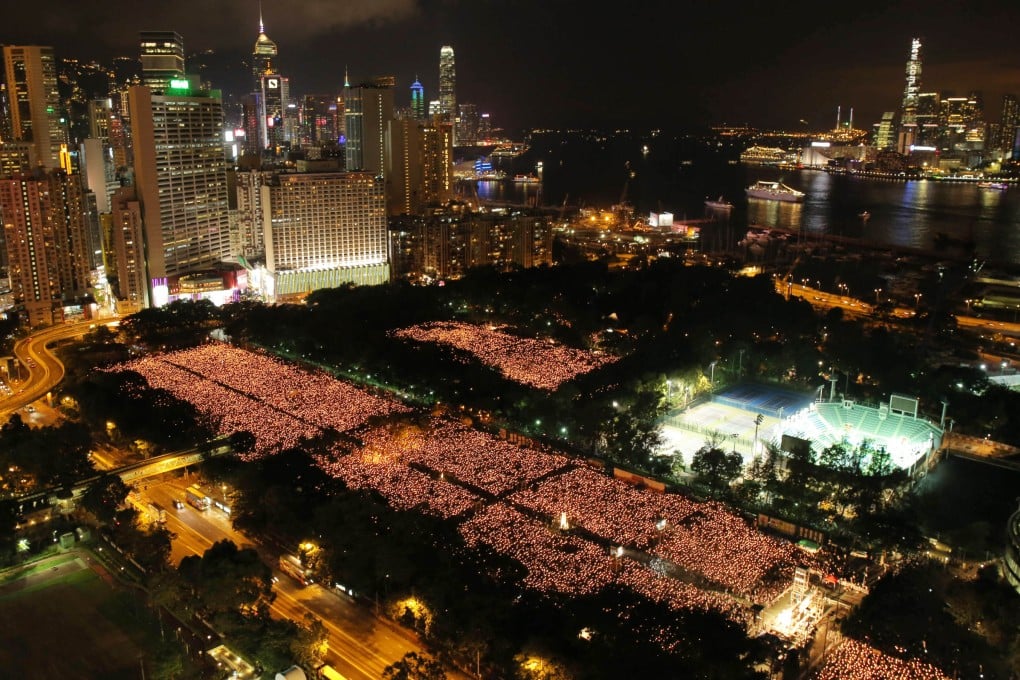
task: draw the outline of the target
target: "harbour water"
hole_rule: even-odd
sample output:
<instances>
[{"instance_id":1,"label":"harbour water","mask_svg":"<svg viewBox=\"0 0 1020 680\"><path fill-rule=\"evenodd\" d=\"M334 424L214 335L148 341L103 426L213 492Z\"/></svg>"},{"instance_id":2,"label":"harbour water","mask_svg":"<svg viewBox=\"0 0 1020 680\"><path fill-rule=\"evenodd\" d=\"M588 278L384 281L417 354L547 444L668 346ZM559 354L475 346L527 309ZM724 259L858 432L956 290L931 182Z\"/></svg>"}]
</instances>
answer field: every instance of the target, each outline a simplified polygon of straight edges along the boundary
<instances>
[{"instance_id":1,"label":"harbour water","mask_svg":"<svg viewBox=\"0 0 1020 680\"><path fill-rule=\"evenodd\" d=\"M890 180L857 178L808 169L792 171L734 163L739 150L714 147L697 138L665 139L626 134L603 136L593 134L563 133L537 136L526 153L503 164L509 175L532 172L541 160L543 181L541 187L510 182L480 183L477 189L480 198L551 206L582 205L607 207L623 200L633 204L639 214L655 211L671 211L677 220L702 218L706 212L704 201L722 196L735 205L728 218L735 234L750 226L790 229L812 235L831 235L859 238L869 243L931 249L942 236L960 243L972 242L974 255L994 265L1020 265L1020 184L1005 190L983 188L974 183L954 183L930 180ZM745 199L744 188L758 180L778 180L807 194L802 204Z\"/></svg>"}]
</instances>

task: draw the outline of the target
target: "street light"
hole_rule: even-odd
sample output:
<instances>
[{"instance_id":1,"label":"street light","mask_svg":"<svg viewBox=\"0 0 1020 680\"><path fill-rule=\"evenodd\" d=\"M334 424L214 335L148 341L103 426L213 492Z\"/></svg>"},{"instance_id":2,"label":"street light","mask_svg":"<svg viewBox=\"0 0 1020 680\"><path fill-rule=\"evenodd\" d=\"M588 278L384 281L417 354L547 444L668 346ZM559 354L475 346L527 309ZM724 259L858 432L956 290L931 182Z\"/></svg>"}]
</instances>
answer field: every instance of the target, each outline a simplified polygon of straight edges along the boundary
<instances>
[{"instance_id":1,"label":"street light","mask_svg":"<svg viewBox=\"0 0 1020 680\"><path fill-rule=\"evenodd\" d=\"M923 294L919 293L915 293L914 295L915 301L915 311L917 311L919 305L919 301Z\"/></svg>"}]
</instances>

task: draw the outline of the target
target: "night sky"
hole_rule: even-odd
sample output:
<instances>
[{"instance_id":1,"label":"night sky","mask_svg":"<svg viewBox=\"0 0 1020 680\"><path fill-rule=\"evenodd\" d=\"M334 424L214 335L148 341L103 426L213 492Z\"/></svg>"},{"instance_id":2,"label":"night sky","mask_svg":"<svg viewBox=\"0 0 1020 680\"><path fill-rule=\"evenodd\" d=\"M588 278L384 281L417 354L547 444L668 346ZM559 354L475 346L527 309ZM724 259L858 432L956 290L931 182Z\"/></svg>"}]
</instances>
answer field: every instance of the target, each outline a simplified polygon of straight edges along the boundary
<instances>
[{"instance_id":1,"label":"night sky","mask_svg":"<svg viewBox=\"0 0 1020 680\"><path fill-rule=\"evenodd\" d=\"M408 86L418 74L429 99L436 98L439 46L450 43L457 53L457 101L474 103L508 131L528 127L652 126L673 129L727 122L796 129L804 118L813 130L833 127L837 104L846 112L854 106L854 123L865 128L899 104L911 37L924 38L923 91L984 92L988 121L998 121L1002 93L1020 93L1020 43L1013 35L1020 22L1020 1L805 2L736 0L713 2L642 0L621 3L551 0L263 0L263 12L267 33L280 47L279 69L291 78L293 94L337 91L347 64L353 81L384 73L397 76L397 105L406 105ZM176 30L183 35L187 53L209 49L246 58L257 34L258 0L102 0L49 0L43 15L32 2L7 3L0 42L54 45L58 55L89 59L136 54L139 30Z\"/></svg>"}]
</instances>

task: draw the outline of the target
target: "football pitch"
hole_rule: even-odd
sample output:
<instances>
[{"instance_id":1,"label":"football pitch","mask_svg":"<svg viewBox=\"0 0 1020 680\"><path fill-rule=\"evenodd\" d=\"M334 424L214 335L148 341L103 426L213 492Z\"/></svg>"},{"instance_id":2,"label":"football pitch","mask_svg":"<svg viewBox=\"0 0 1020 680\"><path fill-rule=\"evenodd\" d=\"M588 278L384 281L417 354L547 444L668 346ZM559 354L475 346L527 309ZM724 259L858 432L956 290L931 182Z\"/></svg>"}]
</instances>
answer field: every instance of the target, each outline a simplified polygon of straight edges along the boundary
<instances>
[{"instance_id":1,"label":"football pitch","mask_svg":"<svg viewBox=\"0 0 1020 680\"><path fill-rule=\"evenodd\" d=\"M134 596L109 585L77 555L69 554L45 562L0 586L0 663L5 676L34 680L103 678L112 680L141 678L140 660L145 654L153 623L148 611L135 602Z\"/></svg>"}]
</instances>

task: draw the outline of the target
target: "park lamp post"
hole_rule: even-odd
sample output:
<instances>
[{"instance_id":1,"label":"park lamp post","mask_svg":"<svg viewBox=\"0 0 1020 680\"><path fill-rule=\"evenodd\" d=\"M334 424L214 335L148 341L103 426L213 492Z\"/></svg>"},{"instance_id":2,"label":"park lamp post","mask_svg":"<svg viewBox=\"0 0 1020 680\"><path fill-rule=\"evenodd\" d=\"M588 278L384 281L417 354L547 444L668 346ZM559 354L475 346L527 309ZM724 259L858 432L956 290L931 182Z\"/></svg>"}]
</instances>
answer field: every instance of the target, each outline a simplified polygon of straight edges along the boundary
<instances>
[{"instance_id":1,"label":"park lamp post","mask_svg":"<svg viewBox=\"0 0 1020 680\"><path fill-rule=\"evenodd\" d=\"M764 419L764 414L758 413L754 419L755 427L754 442L752 448L752 457L756 456L757 452L758 430Z\"/></svg>"}]
</instances>

